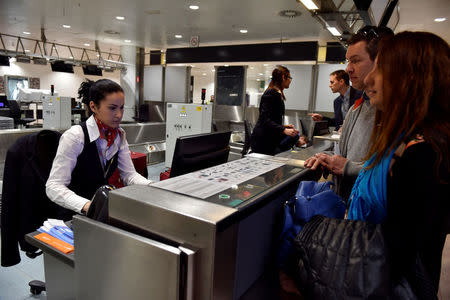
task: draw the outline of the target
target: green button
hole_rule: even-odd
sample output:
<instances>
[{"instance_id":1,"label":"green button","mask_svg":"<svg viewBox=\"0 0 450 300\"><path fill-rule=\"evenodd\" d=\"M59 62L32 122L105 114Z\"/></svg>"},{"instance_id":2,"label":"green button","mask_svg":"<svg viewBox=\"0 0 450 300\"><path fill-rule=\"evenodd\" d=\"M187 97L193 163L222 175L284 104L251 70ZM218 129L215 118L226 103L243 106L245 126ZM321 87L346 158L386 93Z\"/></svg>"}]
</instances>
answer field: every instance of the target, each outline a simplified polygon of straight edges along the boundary
<instances>
[{"instance_id":1,"label":"green button","mask_svg":"<svg viewBox=\"0 0 450 300\"><path fill-rule=\"evenodd\" d=\"M230 195L226 194L220 194L219 197L221 199L230 199Z\"/></svg>"},{"instance_id":2,"label":"green button","mask_svg":"<svg viewBox=\"0 0 450 300\"><path fill-rule=\"evenodd\" d=\"M242 203L243 202L245 201L238 199L237 199L230 201L228 204L229 206L234 207Z\"/></svg>"}]
</instances>

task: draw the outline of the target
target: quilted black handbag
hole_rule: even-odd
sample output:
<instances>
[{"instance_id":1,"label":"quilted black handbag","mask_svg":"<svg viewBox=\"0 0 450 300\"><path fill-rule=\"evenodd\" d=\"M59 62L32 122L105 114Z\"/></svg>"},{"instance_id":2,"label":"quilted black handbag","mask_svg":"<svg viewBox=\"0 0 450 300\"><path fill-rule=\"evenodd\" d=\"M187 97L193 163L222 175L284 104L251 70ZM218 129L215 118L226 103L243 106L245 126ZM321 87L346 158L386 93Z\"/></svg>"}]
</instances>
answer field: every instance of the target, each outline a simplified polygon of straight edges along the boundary
<instances>
[{"instance_id":1,"label":"quilted black handbag","mask_svg":"<svg viewBox=\"0 0 450 300\"><path fill-rule=\"evenodd\" d=\"M303 228L294 240L295 253L292 257L293 267L289 272L296 283L305 299L416 299L436 299L436 292L432 287L431 282L425 273L420 258L416 260L415 271L416 277L420 279L420 286L416 286L415 293L406 280L402 279L394 284L390 277L390 273L388 249L384 239L382 225L361 221L329 218L322 216L314 216Z\"/></svg>"}]
</instances>

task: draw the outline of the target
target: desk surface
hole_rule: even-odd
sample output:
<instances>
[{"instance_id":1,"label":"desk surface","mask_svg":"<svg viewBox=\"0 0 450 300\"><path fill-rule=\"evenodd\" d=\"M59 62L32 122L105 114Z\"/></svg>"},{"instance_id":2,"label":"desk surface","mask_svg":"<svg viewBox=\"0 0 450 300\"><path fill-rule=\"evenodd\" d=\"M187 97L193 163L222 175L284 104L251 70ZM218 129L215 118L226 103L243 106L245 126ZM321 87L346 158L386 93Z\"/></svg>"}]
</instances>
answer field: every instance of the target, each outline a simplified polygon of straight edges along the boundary
<instances>
[{"instance_id":1,"label":"desk surface","mask_svg":"<svg viewBox=\"0 0 450 300\"><path fill-rule=\"evenodd\" d=\"M328 134L327 134L319 136L314 136L314 139L320 139L334 141L338 142L340 139L340 134L336 133L330 133Z\"/></svg>"}]
</instances>

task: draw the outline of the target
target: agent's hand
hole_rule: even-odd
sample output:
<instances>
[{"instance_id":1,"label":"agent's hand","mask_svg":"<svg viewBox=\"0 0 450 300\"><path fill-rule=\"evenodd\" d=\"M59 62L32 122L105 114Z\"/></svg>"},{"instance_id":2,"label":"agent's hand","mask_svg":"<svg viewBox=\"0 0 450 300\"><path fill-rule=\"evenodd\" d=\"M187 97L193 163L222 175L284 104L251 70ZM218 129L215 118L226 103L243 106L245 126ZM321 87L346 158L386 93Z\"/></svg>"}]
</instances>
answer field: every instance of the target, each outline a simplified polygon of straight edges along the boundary
<instances>
[{"instance_id":1,"label":"agent's hand","mask_svg":"<svg viewBox=\"0 0 450 300\"><path fill-rule=\"evenodd\" d=\"M320 114L316 113L308 113L308 115L312 117L313 121L321 121L323 118L324 117Z\"/></svg>"},{"instance_id":2,"label":"agent's hand","mask_svg":"<svg viewBox=\"0 0 450 300\"><path fill-rule=\"evenodd\" d=\"M285 128L283 132L283 134L287 135L288 136L294 137L298 135L299 131L294 128Z\"/></svg>"},{"instance_id":3,"label":"agent's hand","mask_svg":"<svg viewBox=\"0 0 450 300\"><path fill-rule=\"evenodd\" d=\"M83 207L81 211L81 212L86 214L89 209L90 206L92 201L88 201Z\"/></svg>"},{"instance_id":4,"label":"agent's hand","mask_svg":"<svg viewBox=\"0 0 450 300\"><path fill-rule=\"evenodd\" d=\"M292 124L288 124L286 125L282 125L286 128L290 128L295 129L295 126Z\"/></svg>"}]
</instances>

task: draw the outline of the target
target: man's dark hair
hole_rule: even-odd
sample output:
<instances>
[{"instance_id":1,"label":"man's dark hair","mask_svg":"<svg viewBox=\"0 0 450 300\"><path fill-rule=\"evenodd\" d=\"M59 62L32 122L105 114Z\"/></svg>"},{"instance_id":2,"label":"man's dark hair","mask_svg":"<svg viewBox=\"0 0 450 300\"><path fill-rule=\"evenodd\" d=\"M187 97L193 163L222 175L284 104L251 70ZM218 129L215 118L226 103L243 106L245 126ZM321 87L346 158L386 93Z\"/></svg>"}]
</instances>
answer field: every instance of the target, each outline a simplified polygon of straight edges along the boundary
<instances>
[{"instance_id":1,"label":"man's dark hair","mask_svg":"<svg viewBox=\"0 0 450 300\"><path fill-rule=\"evenodd\" d=\"M378 52L378 44L384 37L393 35L394 33L389 27L366 26L362 28L348 40L347 44L352 45L357 43L361 41L365 41L367 45L366 44L366 49L372 61L374 61Z\"/></svg>"},{"instance_id":2,"label":"man's dark hair","mask_svg":"<svg viewBox=\"0 0 450 300\"><path fill-rule=\"evenodd\" d=\"M349 75L344 71L346 70L337 70L331 73L330 72L330 76L335 76L338 81L340 81L342 78L347 86L350 85L349 80Z\"/></svg>"}]
</instances>

